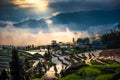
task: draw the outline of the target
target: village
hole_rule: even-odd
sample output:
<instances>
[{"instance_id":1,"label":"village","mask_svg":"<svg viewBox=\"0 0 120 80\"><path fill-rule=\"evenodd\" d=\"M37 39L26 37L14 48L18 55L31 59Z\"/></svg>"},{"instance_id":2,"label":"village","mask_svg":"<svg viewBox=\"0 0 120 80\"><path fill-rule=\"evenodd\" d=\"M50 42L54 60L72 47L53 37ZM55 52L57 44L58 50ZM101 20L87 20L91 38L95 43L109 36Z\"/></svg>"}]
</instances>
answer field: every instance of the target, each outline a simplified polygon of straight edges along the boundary
<instances>
[{"instance_id":1,"label":"village","mask_svg":"<svg viewBox=\"0 0 120 80\"><path fill-rule=\"evenodd\" d=\"M21 75L20 77L24 80L30 80L34 78L49 79L60 79L61 77L66 75L72 73L81 67L83 67L94 64L103 64L105 65L109 63L109 62L107 63L102 60L111 60L118 62L119 64L120 62L120 50L118 49L113 49L107 50L107 46L110 44L106 45L104 44L99 36L94 36L96 37L88 38L83 38L85 39L79 38L75 41L75 39L73 38L71 39L71 43L69 43L57 42L56 40L52 40L50 45L37 46L31 45L25 46L21 46L15 47L11 45L1 45L0 48L0 68L1 74L6 71L7 73L7 78L11 78L11 71L12 67L11 66L11 62L14 63L14 67L16 66L16 69L22 68L19 73ZM17 63L13 62L15 58L16 61L17 59ZM17 66L15 64L21 65L22 66ZM119 67L119 65L118 65L114 67ZM97 62L93 62L93 60L95 61ZM22 74L23 73L25 74Z\"/></svg>"}]
</instances>

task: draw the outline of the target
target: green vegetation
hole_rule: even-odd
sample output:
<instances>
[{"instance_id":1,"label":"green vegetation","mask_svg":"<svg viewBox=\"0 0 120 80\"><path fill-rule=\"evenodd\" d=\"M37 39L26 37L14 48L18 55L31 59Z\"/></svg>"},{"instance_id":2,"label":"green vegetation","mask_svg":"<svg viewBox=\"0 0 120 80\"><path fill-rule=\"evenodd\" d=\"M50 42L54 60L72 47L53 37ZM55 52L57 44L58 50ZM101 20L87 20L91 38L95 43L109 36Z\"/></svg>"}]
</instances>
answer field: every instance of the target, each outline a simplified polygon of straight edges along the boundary
<instances>
[{"instance_id":1,"label":"green vegetation","mask_svg":"<svg viewBox=\"0 0 120 80\"><path fill-rule=\"evenodd\" d=\"M70 54L76 54L78 51L75 49L74 49L70 51Z\"/></svg>"},{"instance_id":2,"label":"green vegetation","mask_svg":"<svg viewBox=\"0 0 120 80\"><path fill-rule=\"evenodd\" d=\"M63 77L60 79L58 80L117 80L120 75L119 76L120 72L120 64L118 62L110 60L106 60L103 62L110 64L108 65L104 65L94 60L92 60L91 63L93 65L87 66L85 66L81 68L76 69L78 70L75 69L73 73L72 71L70 75L70 73L64 77ZM19 53L15 50L13 50L12 53L12 59L10 63L10 73L12 74L9 74L13 76L14 72L15 73L17 74L17 78L20 77L18 78L23 78L23 75L26 79L28 78L26 77L30 78L28 80L45 80L41 78L41 74L42 75L40 70L41 68L40 64L37 69L36 67L32 73L32 71L28 73L26 73L23 71L26 70L25 71L29 69L29 67L30 69L33 62L31 61L30 63L27 61L25 56L20 54L16 54ZM75 49L72 49L70 55L71 53L71 56L79 51ZM25 61L26 66L24 66L24 67L22 66L22 62L20 61ZM84 62L81 62L77 64L84 65L85 65ZM7 53L7 50L3 50L2 53ZM71 64L74 65L75 65L72 59L71 60ZM48 64L51 65L51 64L50 60ZM25 69L23 70L22 67L23 67ZM1 57L2 58L5 58L3 57L5 56ZM23 74L27 74L28 75L25 75ZM20 72L21 70L23 72ZM4 74L0 75L3 76L3 75ZM0 59L0 61L1 60L3 59ZM21 80L26 80L24 79ZM37 54L36 56L38 56ZM19 69L20 71L18 71ZM14 77L16 77L15 75Z\"/></svg>"},{"instance_id":3,"label":"green vegetation","mask_svg":"<svg viewBox=\"0 0 120 80\"><path fill-rule=\"evenodd\" d=\"M113 74L105 74L107 75L102 75L98 76L95 80L108 80L113 79L111 78L115 75Z\"/></svg>"},{"instance_id":4,"label":"green vegetation","mask_svg":"<svg viewBox=\"0 0 120 80\"><path fill-rule=\"evenodd\" d=\"M65 76L66 77L64 77L59 80L74 80L72 79L77 80L113 80L113 77L118 74L120 73L120 64L114 61L108 61L109 65L104 65L100 64L95 61L92 61L92 65L90 66L84 67L77 70L75 70L77 71L73 73ZM117 77L119 77L118 75Z\"/></svg>"},{"instance_id":5,"label":"green vegetation","mask_svg":"<svg viewBox=\"0 0 120 80\"><path fill-rule=\"evenodd\" d=\"M79 68L78 73L79 75L88 77L92 76L96 76L102 73L101 72L101 71L97 69L95 69L91 67L85 67L80 69Z\"/></svg>"},{"instance_id":6,"label":"green vegetation","mask_svg":"<svg viewBox=\"0 0 120 80\"><path fill-rule=\"evenodd\" d=\"M116 26L116 29L111 29L111 31L110 32L106 32L105 33L101 35L101 39L103 44L105 44L107 46L108 49L113 49L113 48L120 48L119 42L120 42L120 24L119 24ZM117 29L117 30L116 30Z\"/></svg>"},{"instance_id":7,"label":"green vegetation","mask_svg":"<svg viewBox=\"0 0 120 80\"><path fill-rule=\"evenodd\" d=\"M7 54L8 52L8 50L7 49L3 49L2 52L3 54Z\"/></svg>"},{"instance_id":8,"label":"green vegetation","mask_svg":"<svg viewBox=\"0 0 120 80\"><path fill-rule=\"evenodd\" d=\"M27 58L24 56L19 56L19 58L22 62L23 61Z\"/></svg>"},{"instance_id":9,"label":"green vegetation","mask_svg":"<svg viewBox=\"0 0 120 80\"><path fill-rule=\"evenodd\" d=\"M34 78L36 79L31 79L34 80L45 80L41 78Z\"/></svg>"},{"instance_id":10,"label":"green vegetation","mask_svg":"<svg viewBox=\"0 0 120 80\"><path fill-rule=\"evenodd\" d=\"M13 47L12 54L12 58L10 62L10 74L12 78L12 80L25 80L25 74L24 76L25 73L23 69L22 63L20 63L19 56L18 55L18 51L14 48Z\"/></svg>"},{"instance_id":11,"label":"green vegetation","mask_svg":"<svg viewBox=\"0 0 120 80\"><path fill-rule=\"evenodd\" d=\"M90 67L101 70L102 72L102 73L106 74L111 73L115 73L116 71L115 70L120 68L120 65L94 65L90 66Z\"/></svg>"},{"instance_id":12,"label":"green vegetation","mask_svg":"<svg viewBox=\"0 0 120 80\"><path fill-rule=\"evenodd\" d=\"M92 60L91 59L91 64L94 65L101 65L103 64L96 62L98 61Z\"/></svg>"},{"instance_id":13,"label":"green vegetation","mask_svg":"<svg viewBox=\"0 0 120 80\"><path fill-rule=\"evenodd\" d=\"M69 51L71 52L69 54L73 55L80 52L80 50L74 49Z\"/></svg>"},{"instance_id":14,"label":"green vegetation","mask_svg":"<svg viewBox=\"0 0 120 80\"><path fill-rule=\"evenodd\" d=\"M71 74L69 75L67 75L67 76L60 79L61 80L82 80L82 79L79 75Z\"/></svg>"}]
</instances>

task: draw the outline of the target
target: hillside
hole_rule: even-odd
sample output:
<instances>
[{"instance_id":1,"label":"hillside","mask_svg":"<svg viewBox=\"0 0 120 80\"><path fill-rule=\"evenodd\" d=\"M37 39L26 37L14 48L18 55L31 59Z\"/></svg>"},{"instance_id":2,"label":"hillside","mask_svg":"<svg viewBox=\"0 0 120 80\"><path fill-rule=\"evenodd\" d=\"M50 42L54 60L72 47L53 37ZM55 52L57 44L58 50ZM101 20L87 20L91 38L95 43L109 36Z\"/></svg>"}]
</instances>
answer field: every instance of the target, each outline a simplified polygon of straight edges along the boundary
<instances>
[{"instance_id":1,"label":"hillside","mask_svg":"<svg viewBox=\"0 0 120 80\"><path fill-rule=\"evenodd\" d=\"M109 49L107 50L99 50L88 52L80 53L72 55L67 55L69 54L63 55L64 54L59 51L56 51L56 53L51 54L52 58L51 57L50 62L48 59L47 63L43 61L42 64L45 64L46 68L45 69L42 65L41 68L46 70L45 71L45 73L43 70L43 74L42 78L47 79L55 79L53 78L59 79L60 77L60 80L72 80L74 78L77 80L83 79L84 80L88 79L89 80L100 80L104 78L101 78L105 76L107 78L104 80L108 80L110 79L117 78L114 76L119 75L120 71L119 72L120 66L120 49ZM35 66L32 68L36 68L39 62L39 60L35 60L37 61L33 64Z\"/></svg>"}]
</instances>

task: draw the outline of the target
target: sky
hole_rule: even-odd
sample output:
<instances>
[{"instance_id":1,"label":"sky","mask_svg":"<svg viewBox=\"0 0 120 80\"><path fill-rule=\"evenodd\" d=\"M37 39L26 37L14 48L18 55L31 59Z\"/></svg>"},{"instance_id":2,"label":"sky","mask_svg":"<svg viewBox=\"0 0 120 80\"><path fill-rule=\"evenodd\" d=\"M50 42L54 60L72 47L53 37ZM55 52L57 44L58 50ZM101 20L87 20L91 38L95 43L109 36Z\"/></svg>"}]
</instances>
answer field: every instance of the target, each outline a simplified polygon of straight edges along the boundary
<instances>
[{"instance_id":1,"label":"sky","mask_svg":"<svg viewBox=\"0 0 120 80\"><path fill-rule=\"evenodd\" d=\"M72 42L72 38L75 38L76 41L78 37L79 38L90 37L92 33L96 34L101 31L115 27L116 25L120 23L120 1L118 0L0 0L0 45L4 44L7 45L11 45L20 46L33 44L38 45L46 45L51 43L51 40L55 40L65 42Z\"/></svg>"}]
</instances>

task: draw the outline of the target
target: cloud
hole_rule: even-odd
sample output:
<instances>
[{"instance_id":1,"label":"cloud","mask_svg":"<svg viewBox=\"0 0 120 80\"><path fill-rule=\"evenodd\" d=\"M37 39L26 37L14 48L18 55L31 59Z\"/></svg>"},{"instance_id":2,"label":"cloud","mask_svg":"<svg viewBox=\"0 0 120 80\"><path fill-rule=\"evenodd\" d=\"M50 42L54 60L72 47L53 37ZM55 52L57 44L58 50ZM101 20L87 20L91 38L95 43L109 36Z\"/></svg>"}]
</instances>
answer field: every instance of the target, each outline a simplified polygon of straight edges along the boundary
<instances>
[{"instance_id":1,"label":"cloud","mask_svg":"<svg viewBox=\"0 0 120 80\"><path fill-rule=\"evenodd\" d=\"M12 3L16 5L18 5L18 7L23 8L34 8L40 11L46 11L48 7L48 0L12 0Z\"/></svg>"},{"instance_id":2,"label":"cloud","mask_svg":"<svg viewBox=\"0 0 120 80\"><path fill-rule=\"evenodd\" d=\"M82 11L91 10L107 10L120 9L120 1L118 0L57 0L59 1L54 1L49 4L49 7L55 10L55 11L66 12Z\"/></svg>"},{"instance_id":3,"label":"cloud","mask_svg":"<svg viewBox=\"0 0 120 80\"><path fill-rule=\"evenodd\" d=\"M51 21L53 20L47 19L45 21L49 28L50 26L50 24L51 26L53 22Z\"/></svg>"},{"instance_id":4,"label":"cloud","mask_svg":"<svg viewBox=\"0 0 120 80\"><path fill-rule=\"evenodd\" d=\"M0 0L0 20L9 21L13 21L18 22L28 18L40 19L43 18L50 17L53 12L49 9L48 8L48 4L47 0L36 0L40 2L36 2L35 0L32 0L33 1L35 2L31 4L30 3L29 1L32 1L30 0ZM27 1L28 1L28 3L26 2Z\"/></svg>"},{"instance_id":5,"label":"cloud","mask_svg":"<svg viewBox=\"0 0 120 80\"><path fill-rule=\"evenodd\" d=\"M11 22L0 21L0 23L2 23L6 24L3 28L0 24L0 45L11 45L20 46L29 45L33 44L37 46L40 45L46 45L50 44L52 40L56 40L58 42L63 42L67 43L68 42L72 42L72 38L75 38L76 41L78 38L82 38L94 36L94 34L95 34L103 30L106 30L112 28L117 25L117 23L113 24L103 25L92 26L88 26L88 30L87 28L86 31L82 30L77 30L79 31L73 30L71 30L69 26L70 25L55 24L54 26L51 21L51 19L50 21L49 19L45 22L48 23L49 27L45 29L38 27L38 28L22 27L17 27L12 25L15 23ZM90 33L92 32L93 34ZM24 24L23 26L25 26Z\"/></svg>"},{"instance_id":6,"label":"cloud","mask_svg":"<svg viewBox=\"0 0 120 80\"><path fill-rule=\"evenodd\" d=\"M1 44L7 45L11 45L20 46L29 45L33 44L37 46L38 45L46 45L50 44L52 40L55 40L59 42L59 41L64 42L72 42L72 38L75 38L76 39L80 37L86 37L90 36L87 31L78 32L77 34L76 34L68 28L66 27L64 27L64 31L61 31L59 27L57 30L59 31L42 32L44 31L40 30L36 33L34 33L32 32L36 30L35 29L29 28L16 28L16 27L11 24L13 23L8 23L6 27L0 27L0 44L3 45Z\"/></svg>"},{"instance_id":7,"label":"cloud","mask_svg":"<svg viewBox=\"0 0 120 80\"><path fill-rule=\"evenodd\" d=\"M53 16L56 16L62 12L57 12L59 11L55 12L51 15Z\"/></svg>"},{"instance_id":8,"label":"cloud","mask_svg":"<svg viewBox=\"0 0 120 80\"><path fill-rule=\"evenodd\" d=\"M1 21L0 19L0 27L4 27L8 24L12 23L13 22L7 21Z\"/></svg>"},{"instance_id":9,"label":"cloud","mask_svg":"<svg viewBox=\"0 0 120 80\"><path fill-rule=\"evenodd\" d=\"M31 18L40 19L44 17L48 17L55 16L60 13L68 12L83 11L90 10L88 11L93 10L113 10L120 9L120 1L118 0L0 0L0 20L11 21L16 21L14 22L20 21L27 18Z\"/></svg>"}]
</instances>

